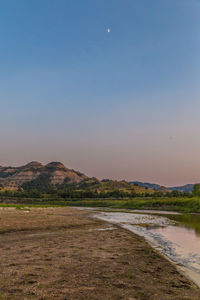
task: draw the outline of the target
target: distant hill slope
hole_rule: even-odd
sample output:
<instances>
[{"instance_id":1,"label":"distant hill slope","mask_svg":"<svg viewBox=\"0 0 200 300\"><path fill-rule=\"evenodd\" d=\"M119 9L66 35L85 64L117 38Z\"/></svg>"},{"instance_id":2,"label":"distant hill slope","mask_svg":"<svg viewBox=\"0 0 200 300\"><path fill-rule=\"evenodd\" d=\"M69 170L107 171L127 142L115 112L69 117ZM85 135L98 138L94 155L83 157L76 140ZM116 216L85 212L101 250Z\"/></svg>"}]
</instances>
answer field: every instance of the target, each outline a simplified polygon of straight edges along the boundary
<instances>
[{"instance_id":1,"label":"distant hill slope","mask_svg":"<svg viewBox=\"0 0 200 300\"><path fill-rule=\"evenodd\" d=\"M152 189L156 191L173 191L188 192L192 192L194 185L195 184L187 184L182 186L170 187L166 187L156 184L149 183L147 182L132 181L129 183L136 185L137 185L144 188Z\"/></svg>"},{"instance_id":2,"label":"distant hill slope","mask_svg":"<svg viewBox=\"0 0 200 300\"><path fill-rule=\"evenodd\" d=\"M15 190L22 189L26 191L35 189L40 192L45 192L56 188L64 190L69 188L76 191L86 191L98 193L108 193L113 191L124 192L129 194L134 193L140 194L145 193L153 193L153 190L146 187L141 187L137 185L133 185L125 181L103 180L102 181L95 178L91 178L79 172L72 169L66 168L62 163L58 162L52 162L46 165L42 165L41 163L34 161L23 166L17 167L4 167L0 166L0 188L3 190Z\"/></svg>"},{"instance_id":3,"label":"distant hill slope","mask_svg":"<svg viewBox=\"0 0 200 300\"><path fill-rule=\"evenodd\" d=\"M169 191L169 189L164 186L163 186L156 184L149 183L145 182L133 181L134 182L129 182L134 185L138 185L140 187L150 189L156 191L162 192L164 193Z\"/></svg>"},{"instance_id":4,"label":"distant hill slope","mask_svg":"<svg viewBox=\"0 0 200 300\"><path fill-rule=\"evenodd\" d=\"M90 191L100 193L109 193L113 191L116 191L130 194L132 193L141 194L150 193L150 194L154 192L153 190L145 188L130 184L130 183L123 180L121 181L111 180L105 179L101 181L95 178L88 178L74 185L75 190Z\"/></svg>"},{"instance_id":5,"label":"distant hill slope","mask_svg":"<svg viewBox=\"0 0 200 300\"><path fill-rule=\"evenodd\" d=\"M175 191L186 192L192 192L193 190L194 184L186 184L186 185L174 187L170 187L168 188L170 191L177 190Z\"/></svg>"},{"instance_id":6,"label":"distant hill slope","mask_svg":"<svg viewBox=\"0 0 200 300\"><path fill-rule=\"evenodd\" d=\"M141 187L155 190L159 190L161 187L161 185L149 183L148 182L132 181L131 180L130 184L137 185Z\"/></svg>"}]
</instances>

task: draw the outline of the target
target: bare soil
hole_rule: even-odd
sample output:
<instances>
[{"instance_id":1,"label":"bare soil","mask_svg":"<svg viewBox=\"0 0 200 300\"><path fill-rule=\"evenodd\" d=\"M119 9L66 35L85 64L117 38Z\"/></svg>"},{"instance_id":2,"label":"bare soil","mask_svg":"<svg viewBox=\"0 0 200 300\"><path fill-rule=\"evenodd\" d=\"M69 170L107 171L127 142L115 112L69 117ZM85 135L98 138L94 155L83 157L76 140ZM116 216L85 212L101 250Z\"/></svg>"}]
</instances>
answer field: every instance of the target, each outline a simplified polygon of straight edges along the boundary
<instances>
[{"instance_id":1,"label":"bare soil","mask_svg":"<svg viewBox=\"0 0 200 300\"><path fill-rule=\"evenodd\" d=\"M200 290L177 271L175 267L153 249L140 237L119 227L109 228L109 224L92 219L87 211L81 211L69 208L33 208L29 210L0 209L0 299L18 299L22 300L29 299L49 299L76 300L83 299L94 300L121 299L130 300L139 299L143 300L150 299L161 300L174 299L185 299L200 300Z\"/></svg>"}]
</instances>

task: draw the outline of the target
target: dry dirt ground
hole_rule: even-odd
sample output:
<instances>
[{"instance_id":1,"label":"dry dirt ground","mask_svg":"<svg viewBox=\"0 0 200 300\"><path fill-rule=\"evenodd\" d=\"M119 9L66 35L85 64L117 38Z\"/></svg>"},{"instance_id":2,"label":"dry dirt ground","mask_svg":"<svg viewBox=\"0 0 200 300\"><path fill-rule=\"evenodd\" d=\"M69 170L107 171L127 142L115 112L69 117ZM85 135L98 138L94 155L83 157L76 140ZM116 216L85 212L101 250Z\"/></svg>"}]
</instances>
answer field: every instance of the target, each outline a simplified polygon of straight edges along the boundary
<instances>
[{"instance_id":1,"label":"dry dirt ground","mask_svg":"<svg viewBox=\"0 0 200 300\"><path fill-rule=\"evenodd\" d=\"M127 300L142 299L153 299L157 300L178 299L200 299L200 290L176 271L175 267L147 245L143 239L127 231L117 227L111 230L105 230L111 225L92 219L87 211L80 211L69 208L35 208L30 210L0 209L0 299L39 299L92 300L123 299Z\"/></svg>"}]
</instances>

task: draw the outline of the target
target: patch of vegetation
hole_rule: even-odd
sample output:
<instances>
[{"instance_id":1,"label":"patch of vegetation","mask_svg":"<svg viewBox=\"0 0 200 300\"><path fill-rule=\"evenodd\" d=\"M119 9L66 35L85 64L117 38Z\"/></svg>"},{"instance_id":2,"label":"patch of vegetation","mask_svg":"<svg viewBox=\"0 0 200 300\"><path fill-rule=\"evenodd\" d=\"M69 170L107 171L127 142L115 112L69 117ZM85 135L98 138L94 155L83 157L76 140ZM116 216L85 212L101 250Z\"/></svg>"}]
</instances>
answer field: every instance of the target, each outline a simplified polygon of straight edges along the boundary
<instances>
[{"instance_id":1,"label":"patch of vegetation","mask_svg":"<svg viewBox=\"0 0 200 300\"><path fill-rule=\"evenodd\" d=\"M111 181L111 186L106 190L106 186L110 181L104 181L102 191L96 188L100 182L93 177L91 185L91 179L83 182L80 185L84 184L84 188L70 187L61 189L57 186L49 186L48 182L49 182L48 178L43 175L43 178L38 177L35 181L35 189L27 183L23 186L24 188L17 191L0 191L0 203L40 205L76 206L91 207L107 207L116 209L151 209L187 212L200 212L200 187L195 185L193 193L183 193L176 191L163 193L159 191L152 193L147 192L145 193L138 193L135 191L135 187L130 191L122 189L123 184L127 184L122 182L120 184L120 188L116 189L115 182ZM89 186L90 188L87 188L88 181L90 181ZM119 182L116 183L118 186Z\"/></svg>"},{"instance_id":2,"label":"patch of vegetation","mask_svg":"<svg viewBox=\"0 0 200 300\"><path fill-rule=\"evenodd\" d=\"M66 205L89 207L105 207L123 209L142 209L165 210L169 211L188 212L200 212L200 197L186 198L165 198L167 197L159 198L140 198L136 198L119 200L119 199L114 200L108 199L102 200L104 199L98 199L98 201L93 199L87 199L80 201L81 200L70 201L66 201Z\"/></svg>"},{"instance_id":3,"label":"patch of vegetation","mask_svg":"<svg viewBox=\"0 0 200 300\"><path fill-rule=\"evenodd\" d=\"M72 199L52 198L43 197L42 199L36 198L28 198L14 199L7 199L4 203L0 204L0 206L5 207L26 207L24 206L33 207L40 207L63 206L70 206L91 207L95 207L119 209L149 209L158 210L173 211L191 213L200 213L200 197L186 198L166 198L166 197L155 199L157 198L142 198L142 197L123 199L105 199L95 198L97 199L87 198L83 199L77 198ZM12 204L6 204L10 202Z\"/></svg>"},{"instance_id":4,"label":"patch of vegetation","mask_svg":"<svg viewBox=\"0 0 200 300\"><path fill-rule=\"evenodd\" d=\"M50 179L50 175L48 174L40 174L36 179L31 181L32 182L27 182L22 185L22 189L28 192L33 191L33 190L37 193L41 193L51 189L52 187L49 182L50 182L49 177Z\"/></svg>"},{"instance_id":5,"label":"patch of vegetation","mask_svg":"<svg viewBox=\"0 0 200 300\"><path fill-rule=\"evenodd\" d=\"M18 172L16 171L11 172L5 173L7 172L0 171L0 178L6 178L15 174L16 173Z\"/></svg>"}]
</instances>

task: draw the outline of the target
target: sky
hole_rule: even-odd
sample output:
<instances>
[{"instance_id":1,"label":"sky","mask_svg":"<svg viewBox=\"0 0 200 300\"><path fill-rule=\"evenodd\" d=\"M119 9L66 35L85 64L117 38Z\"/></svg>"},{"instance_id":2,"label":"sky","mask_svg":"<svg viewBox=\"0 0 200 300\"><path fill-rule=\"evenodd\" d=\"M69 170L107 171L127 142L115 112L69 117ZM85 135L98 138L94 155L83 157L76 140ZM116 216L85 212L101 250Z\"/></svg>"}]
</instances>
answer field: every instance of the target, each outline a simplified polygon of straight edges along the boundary
<instances>
[{"instance_id":1,"label":"sky","mask_svg":"<svg viewBox=\"0 0 200 300\"><path fill-rule=\"evenodd\" d=\"M169 186L189 183L200 182L200 34L200 0L47 0L0 0L0 165L13 165L17 166L33 161L45 163L52 161L61 161L67 166L101 179L105 178L147 181Z\"/></svg>"}]
</instances>

